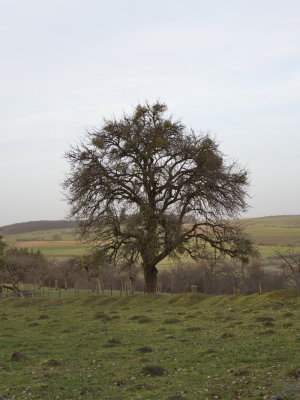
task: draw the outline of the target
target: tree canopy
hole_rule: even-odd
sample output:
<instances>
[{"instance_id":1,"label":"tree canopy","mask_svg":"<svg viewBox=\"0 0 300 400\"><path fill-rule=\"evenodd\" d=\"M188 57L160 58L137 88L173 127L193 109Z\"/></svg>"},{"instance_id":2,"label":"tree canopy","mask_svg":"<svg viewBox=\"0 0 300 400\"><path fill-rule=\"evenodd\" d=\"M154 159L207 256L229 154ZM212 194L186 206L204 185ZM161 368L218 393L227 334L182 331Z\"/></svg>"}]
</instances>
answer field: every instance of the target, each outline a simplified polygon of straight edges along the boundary
<instances>
[{"instance_id":1,"label":"tree canopy","mask_svg":"<svg viewBox=\"0 0 300 400\"><path fill-rule=\"evenodd\" d=\"M71 209L70 215L79 221L82 237L93 241L100 252L100 259L121 260L129 265L141 263L144 271L146 291L151 292L155 291L157 276L157 264L168 256L176 257L186 252L195 258L212 249L222 254L243 259L255 253L251 240L244 234L238 223L233 222L239 214L247 209L246 192L248 182L247 171L233 162L227 161L221 152L217 143L209 134L197 133L186 128L181 122L166 116L167 106L158 102L154 104L137 105L133 113L117 119L105 120L101 128L86 134L80 144L70 149L66 154L66 159L70 162L71 170L64 183Z\"/></svg>"}]
</instances>

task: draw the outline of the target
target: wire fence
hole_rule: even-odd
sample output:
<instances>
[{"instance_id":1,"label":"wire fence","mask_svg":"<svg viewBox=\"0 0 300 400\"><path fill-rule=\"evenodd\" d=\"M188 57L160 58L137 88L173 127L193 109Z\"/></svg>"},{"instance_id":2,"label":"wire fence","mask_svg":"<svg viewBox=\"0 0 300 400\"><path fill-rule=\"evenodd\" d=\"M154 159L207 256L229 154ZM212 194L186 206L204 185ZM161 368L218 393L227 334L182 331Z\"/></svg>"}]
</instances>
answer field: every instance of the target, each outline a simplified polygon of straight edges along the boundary
<instances>
[{"instance_id":1,"label":"wire fence","mask_svg":"<svg viewBox=\"0 0 300 400\"><path fill-rule=\"evenodd\" d=\"M31 284L22 285L15 291L3 287L0 293L0 298L17 297L47 297L55 299L64 298L78 298L90 296L98 296L102 295L111 296L126 296L134 293L139 294L145 294L145 290L142 288L132 289L131 285L126 283L117 289L111 284L104 284L100 287L86 288L82 288L77 284L73 287L60 287L56 285L42 286L38 286ZM156 293L161 293L161 285L157 284Z\"/></svg>"},{"instance_id":2,"label":"wire fence","mask_svg":"<svg viewBox=\"0 0 300 400\"><path fill-rule=\"evenodd\" d=\"M1 295L0 293L0 298L17 297L39 297L60 298L78 298L95 295L96 296L104 295L111 296L122 296L131 294L125 291L109 289L104 289L100 291L94 290L76 288L64 289L58 288L58 289L46 287L42 287L44 288L39 288L27 290L22 290L18 293L7 289L3 289ZM141 294L145 292L134 292Z\"/></svg>"}]
</instances>

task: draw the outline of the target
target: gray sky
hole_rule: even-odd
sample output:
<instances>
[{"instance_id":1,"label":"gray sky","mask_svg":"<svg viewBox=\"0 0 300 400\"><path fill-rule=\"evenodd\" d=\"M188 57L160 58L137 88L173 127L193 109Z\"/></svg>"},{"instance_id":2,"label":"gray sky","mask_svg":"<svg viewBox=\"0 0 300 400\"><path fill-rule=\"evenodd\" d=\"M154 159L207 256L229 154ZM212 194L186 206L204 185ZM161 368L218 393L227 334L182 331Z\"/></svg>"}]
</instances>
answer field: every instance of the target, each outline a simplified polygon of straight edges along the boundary
<instances>
[{"instance_id":1,"label":"gray sky","mask_svg":"<svg viewBox=\"0 0 300 400\"><path fill-rule=\"evenodd\" d=\"M172 114L197 131L210 131L220 144L221 150L231 159L235 159L250 171L251 184L248 217L284 214L300 214L300 6L299 0L158 0L147 1L127 0L0 0L0 163L1 201L0 226L17 222L46 219L62 219L67 215L68 207L63 200L61 185L68 166L62 154L88 129L100 126L103 118L130 112L138 102L160 100L167 103Z\"/></svg>"}]
</instances>

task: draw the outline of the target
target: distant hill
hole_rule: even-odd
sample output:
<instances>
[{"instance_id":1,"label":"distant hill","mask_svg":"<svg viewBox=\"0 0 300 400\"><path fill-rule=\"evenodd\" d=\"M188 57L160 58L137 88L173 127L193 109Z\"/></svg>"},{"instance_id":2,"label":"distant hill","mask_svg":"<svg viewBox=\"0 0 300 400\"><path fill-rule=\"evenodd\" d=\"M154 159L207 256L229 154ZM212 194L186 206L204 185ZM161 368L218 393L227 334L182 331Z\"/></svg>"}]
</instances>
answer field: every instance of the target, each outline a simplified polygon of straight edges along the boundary
<instances>
[{"instance_id":1,"label":"distant hill","mask_svg":"<svg viewBox=\"0 0 300 400\"><path fill-rule=\"evenodd\" d=\"M7 235L14 235L33 232L40 231L53 230L60 229L77 228L78 224L76 221L58 220L43 220L39 221L32 221L7 225L0 228L1 233L6 236ZM279 216L272 216L253 218L242 219L243 224L250 228L253 227L277 227L296 228L300 228L300 215L281 215ZM184 221L190 223L193 221Z\"/></svg>"},{"instance_id":2,"label":"distant hill","mask_svg":"<svg viewBox=\"0 0 300 400\"><path fill-rule=\"evenodd\" d=\"M32 221L20 223L13 224L0 227L1 233L4 235L12 235L40 231L60 229L76 228L79 224L75 221L57 220L43 220L39 221ZM272 216L242 219L241 221L246 225L250 227L255 226L275 227L279 227L300 228L300 215L280 215L278 216ZM184 221L187 223L191 223L193 221Z\"/></svg>"},{"instance_id":3,"label":"distant hill","mask_svg":"<svg viewBox=\"0 0 300 400\"><path fill-rule=\"evenodd\" d=\"M33 221L4 226L0 232L4 235L4 239L7 244L11 246L37 248L44 254L54 259L67 259L73 256L84 254L90 247L84 242L80 243L80 236L76 233L77 223L74 221L62 221ZM246 232L250 235L254 242L259 248L262 257L273 257L276 251L274 250L300 252L300 215L283 215L281 216L274 216L245 219L241 220ZM169 265L169 260L164 260L164 265Z\"/></svg>"},{"instance_id":4,"label":"distant hill","mask_svg":"<svg viewBox=\"0 0 300 400\"><path fill-rule=\"evenodd\" d=\"M279 215L277 216L273 216L261 217L245 219L241 220L248 226L267 227L277 227L296 228L300 228L300 215Z\"/></svg>"},{"instance_id":5,"label":"distant hill","mask_svg":"<svg viewBox=\"0 0 300 400\"><path fill-rule=\"evenodd\" d=\"M7 225L0 228L3 235L12 235L32 232L50 230L63 229L72 228L76 228L78 225L78 223L74 221L69 221L63 220L51 221L43 220L41 221L32 221Z\"/></svg>"}]
</instances>

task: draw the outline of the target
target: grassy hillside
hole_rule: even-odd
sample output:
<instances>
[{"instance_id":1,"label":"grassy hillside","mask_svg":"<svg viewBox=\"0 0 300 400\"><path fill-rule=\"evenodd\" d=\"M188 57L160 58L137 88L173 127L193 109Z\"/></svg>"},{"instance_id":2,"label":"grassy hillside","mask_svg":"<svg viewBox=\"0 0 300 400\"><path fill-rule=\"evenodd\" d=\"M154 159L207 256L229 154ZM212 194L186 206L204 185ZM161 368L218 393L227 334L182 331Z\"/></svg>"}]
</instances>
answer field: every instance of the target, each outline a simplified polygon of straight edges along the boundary
<instances>
[{"instance_id":1,"label":"grassy hillside","mask_svg":"<svg viewBox=\"0 0 300 400\"><path fill-rule=\"evenodd\" d=\"M20 223L13 224L1 227L0 228L3 235L11 235L18 234L27 233L46 230L61 229L76 228L78 224L74 221L68 221L64 220L52 221L43 220L41 221L32 221Z\"/></svg>"},{"instance_id":2,"label":"grassy hillside","mask_svg":"<svg viewBox=\"0 0 300 400\"><path fill-rule=\"evenodd\" d=\"M286 251L291 249L296 252L300 252L300 215L296 215L294 216L282 216L270 217L256 218L243 220L243 225L245 226L245 230L250 234L254 241L258 246L262 256L265 257L269 257L274 256L276 250Z\"/></svg>"},{"instance_id":3,"label":"grassy hillside","mask_svg":"<svg viewBox=\"0 0 300 400\"><path fill-rule=\"evenodd\" d=\"M17 234L4 235L6 241L10 243L15 243L28 241L28 242L51 241L51 240L56 241L71 241L78 240L76 233L76 228L69 228L67 229L54 229L46 230L31 232L25 232Z\"/></svg>"},{"instance_id":4,"label":"grassy hillside","mask_svg":"<svg viewBox=\"0 0 300 400\"><path fill-rule=\"evenodd\" d=\"M296 216L285 216L269 217L246 219L241 222L258 246L263 257L269 257L274 256L276 248L284 251L291 249L300 252L300 215ZM74 228L65 228L53 229L25 232L14 234L6 234L5 239L9 244L13 245L30 247L34 248L38 247L45 254L55 258L64 259L74 255L81 255L90 247L73 242L79 239L76 235L76 229ZM168 263L168 260L164 260L163 263ZM46 243L46 241L52 241L52 243ZM61 221L51 221L59 223Z\"/></svg>"},{"instance_id":5,"label":"grassy hillside","mask_svg":"<svg viewBox=\"0 0 300 400\"><path fill-rule=\"evenodd\" d=\"M282 216L272 216L256 218L245 219L243 220L247 226L253 226L274 227L279 227L300 228L300 215L284 215Z\"/></svg>"},{"instance_id":6,"label":"grassy hillside","mask_svg":"<svg viewBox=\"0 0 300 400\"><path fill-rule=\"evenodd\" d=\"M299 366L300 293L293 291L280 291L267 294L246 296L219 296L207 298L197 294L168 296L154 295L119 297L96 296L79 299L52 300L45 298L31 298L27 299L11 298L0 300L0 395L8 399L42 399L153 400L211 400L215 399L232 400L259 400L268 399L296 382ZM300 386L284 396L284 399L300 399Z\"/></svg>"}]
</instances>

